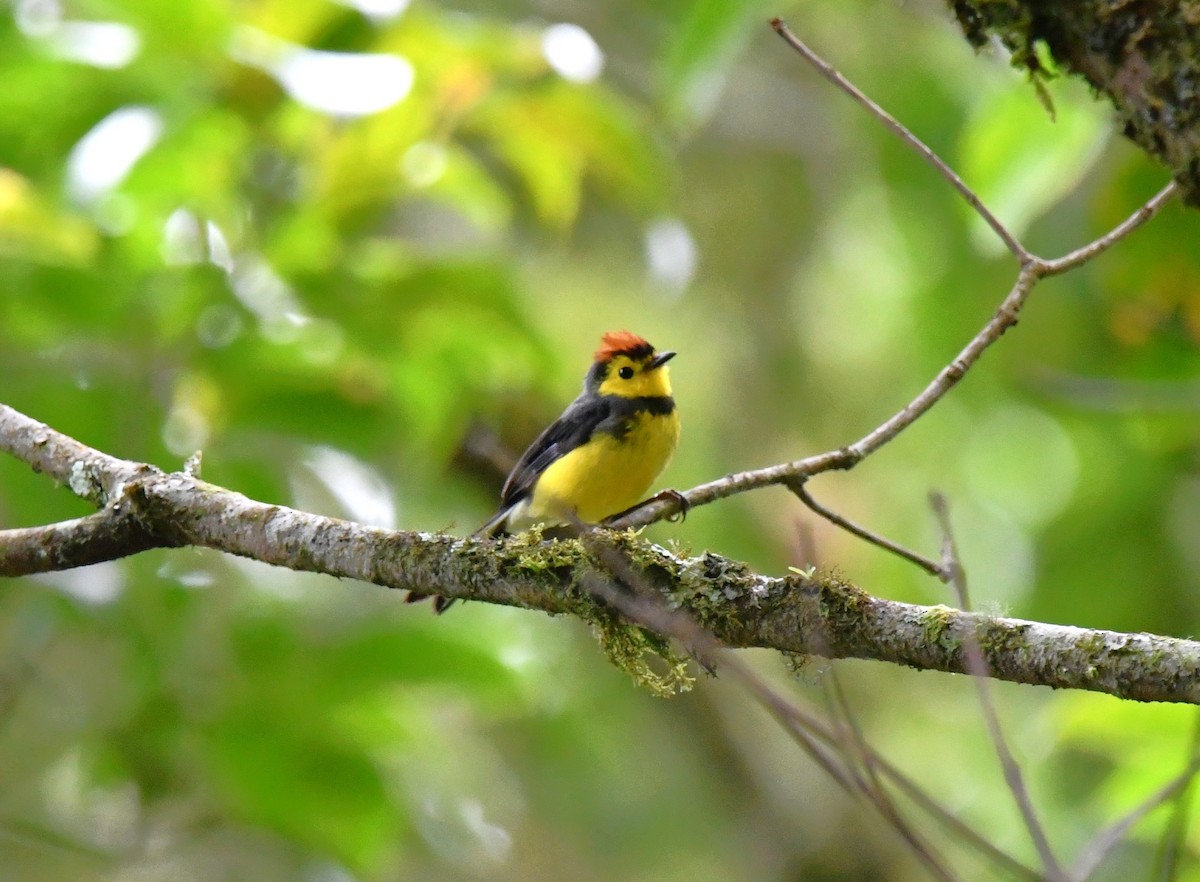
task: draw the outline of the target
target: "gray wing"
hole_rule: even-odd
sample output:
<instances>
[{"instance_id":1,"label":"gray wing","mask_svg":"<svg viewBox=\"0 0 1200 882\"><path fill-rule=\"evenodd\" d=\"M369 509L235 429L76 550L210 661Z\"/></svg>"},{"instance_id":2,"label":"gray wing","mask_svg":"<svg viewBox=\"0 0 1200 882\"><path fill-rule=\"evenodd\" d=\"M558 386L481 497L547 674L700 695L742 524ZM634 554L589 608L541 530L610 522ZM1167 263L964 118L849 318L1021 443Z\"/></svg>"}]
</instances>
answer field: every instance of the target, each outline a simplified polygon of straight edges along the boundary
<instances>
[{"instance_id":1,"label":"gray wing","mask_svg":"<svg viewBox=\"0 0 1200 882\"><path fill-rule=\"evenodd\" d=\"M561 416L538 436L524 453L508 477L502 489L500 511L504 512L531 494L538 476L552 462L588 441L598 426L611 416L611 402L604 398L580 396L565 410Z\"/></svg>"}]
</instances>

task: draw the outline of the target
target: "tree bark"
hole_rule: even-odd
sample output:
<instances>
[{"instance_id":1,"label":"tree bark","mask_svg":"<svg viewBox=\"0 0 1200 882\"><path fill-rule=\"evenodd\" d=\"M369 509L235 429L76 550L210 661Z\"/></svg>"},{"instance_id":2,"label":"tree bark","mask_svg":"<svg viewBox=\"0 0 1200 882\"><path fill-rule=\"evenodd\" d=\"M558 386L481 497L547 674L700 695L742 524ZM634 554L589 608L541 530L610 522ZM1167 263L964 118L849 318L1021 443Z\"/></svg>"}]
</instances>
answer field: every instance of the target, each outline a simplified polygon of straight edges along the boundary
<instances>
[{"instance_id":1,"label":"tree bark","mask_svg":"<svg viewBox=\"0 0 1200 882\"><path fill-rule=\"evenodd\" d=\"M1038 54L1039 45L1048 50L1056 65L1083 79L1113 102L1124 134L1169 168L1187 204L1200 207L1200 4L1194 0L1147 2L1140 0L951 0L950 5L971 44L981 48L994 36L1013 52L1013 62L1040 77L1046 72Z\"/></svg>"},{"instance_id":2,"label":"tree bark","mask_svg":"<svg viewBox=\"0 0 1200 882\"><path fill-rule=\"evenodd\" d=\"M533 533L496 541L418 532L389 531L258 502L183 472L169 473L94 450L6 406L0 404L0 447L101 507L97 515L47 527L0 531L0 576L17 576L115 559L155 547L202 546L297 570L320 572L410 591L577 615L594 622L612 616L584 587L590 580L615 578L577 540L543 541ZM626 533L610 533L607 539L670 607L684 609L728 647L767 647L795 654L882 660L926 670L969 673L968 644L978 642L991 676L1013 682L1097 691L1135 700L1200 703L1200 643L1188 640L1060 626L884 600L833 576L762 576L742 563L711 554L685 559Z\"/></svg>"}]
</instances>

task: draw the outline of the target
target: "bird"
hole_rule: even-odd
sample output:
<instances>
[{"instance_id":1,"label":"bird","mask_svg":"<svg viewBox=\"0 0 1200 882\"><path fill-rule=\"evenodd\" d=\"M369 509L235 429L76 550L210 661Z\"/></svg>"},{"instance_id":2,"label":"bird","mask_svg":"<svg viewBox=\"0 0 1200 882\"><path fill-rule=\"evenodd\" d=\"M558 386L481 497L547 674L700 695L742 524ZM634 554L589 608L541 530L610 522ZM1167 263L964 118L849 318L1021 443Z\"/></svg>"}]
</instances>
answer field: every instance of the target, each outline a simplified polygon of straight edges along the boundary
<instances>
[{"instance_id":1,"label":"bird","mask_svg":"<svg viewBox=\"0 0 1200 882\"><path fill-rule=\"evenodd\" d=\"M605 332L586 374L581 393L528 447L504 482L499 510L474 534L479 537L493 537L524 530L536 524L555 525L596 524L636 508L673 456L680 434L680 422L670 384L668 362L677 354L673 351L658 352L649 342L628 330ZM443 611L454 601L435 595L434 611ZM429 595L409 593L408 601L420 600ZM681 499L680 494L668 490L670 496Z\"/></svg>"}]
</instances>

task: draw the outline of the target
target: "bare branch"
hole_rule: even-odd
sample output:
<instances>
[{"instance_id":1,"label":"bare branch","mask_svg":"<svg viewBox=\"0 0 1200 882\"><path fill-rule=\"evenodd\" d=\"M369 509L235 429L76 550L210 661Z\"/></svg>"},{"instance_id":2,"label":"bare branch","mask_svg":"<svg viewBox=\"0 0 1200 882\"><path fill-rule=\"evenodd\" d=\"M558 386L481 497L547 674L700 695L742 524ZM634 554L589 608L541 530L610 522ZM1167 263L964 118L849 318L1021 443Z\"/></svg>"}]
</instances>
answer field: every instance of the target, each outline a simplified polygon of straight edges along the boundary
<instances>
[{"instance_id":1,"label":"bare branch","mask_svg":"<svg viewBox=\"0 0 1200 882\"><path fill-rule=\"evenodd\" d=\"M1153 217L1177 193L1174 183L1168 185L1128 218L1104 236L1058 259L1046 260L1034 257L1023 267L1009 292L993 315L980 331L919 395L879 426L848 446L802 459L758 469L734 473L697 486L682 494L691 508L754 489L779 484L788 485L829 470L850 468L892 440L926 412L952 389L978 361L985 351L1018 321L1020 311L1040 278L1062 273L1095 257ZM649 504L612 524L619 528L647 525L677 513L681 506L670 500Z\"/></svg>"},{"instance_id":2,"label":"bare branch","mask_svg":"<svg viewBox=\"0 0 1200 882\"><path fill-rule=\"evenodd\" d=\"M1123 222L1103 236L1059 258L1050 260L1039 259L1039 274L1043 276L1057 275L1074 268L1090 260L1112 246L1152 218L1169 202L1178 194L1177 182L1171 181L1167 185Z\"/></svg>"},{"instance_id":3,"label":"bare branch","mask_svg":"<svg viewBox=\"0 0 1200 882\"><path fill-rule=\"evenodd\" d=\"M906 127L859 89L831 65L818 55L794 34L781 19L773 19L770 24L782 38L826 79L845 92L882 122L885 126L934 167L984 220L1022 265L1033 257L1010 231L1004 226L950 166Z\"/></svg>"},{"instance_id":4,"label":"bare branch","mask_svg":"<svg viewBox=\"0 0 1200 882\"><path fill-rule=\"evenodd\" d=\"M986 350L1017 322L1018 315L1033 288L1042 278L1066 272L1099 255L1157 214L1177 193L1177 186L1173 181L1120 224L1101 237L1057 259L1047 260L1033 254L1003 226L944 160L801 41L780 19L771 21L773 28L826 78L853 97L935 167L995 231L1022 265L1009 293L984 327L917 397L883 423L852 444L833 451L777 465L735 473L695 487L681 495L689 508L761 487L798 481L832 469L849 469L893 439L927 411L961 380ZM678 500L663 500L642 506L611 524L618 528L644 526L679 513L682 507Z\"/></svg>"},{"instance_id":5,"label":"bare branch","mask_svg":"<svg viewBox=\"0 0 1200 882\"><path fill-rule=\"evenodd\" d=\"M946 367L942 369L926 389L892 417L862 438L850 445L849 449L855 461L861 460L890 441L927 411L958 383L989 347L1017 322L1021 310L1038 279L1035 269L1024 267L1009 292L992 317L981 330Z\"/></svg>"}]
</instances>

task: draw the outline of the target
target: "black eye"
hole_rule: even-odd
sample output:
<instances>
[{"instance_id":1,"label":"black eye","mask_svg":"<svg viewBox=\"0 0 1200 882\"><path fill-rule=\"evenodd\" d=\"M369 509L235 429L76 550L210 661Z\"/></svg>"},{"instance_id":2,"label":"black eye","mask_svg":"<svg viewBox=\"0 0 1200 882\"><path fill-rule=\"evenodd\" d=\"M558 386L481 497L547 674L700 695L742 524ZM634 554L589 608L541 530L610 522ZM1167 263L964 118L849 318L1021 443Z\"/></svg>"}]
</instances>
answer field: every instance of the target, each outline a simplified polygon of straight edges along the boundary
<instances>
[{"instance_id":1,"label":"black eye","mask_svg":"<svg viewBox=\"0 0 1200 882\"><path fill-rule=\"evenodd\" d=\"M628 366L624 366L619 369L618 373L621 378L627 380L633 377L634 371L632 367Z\"/></svg>"}]
</instances>

